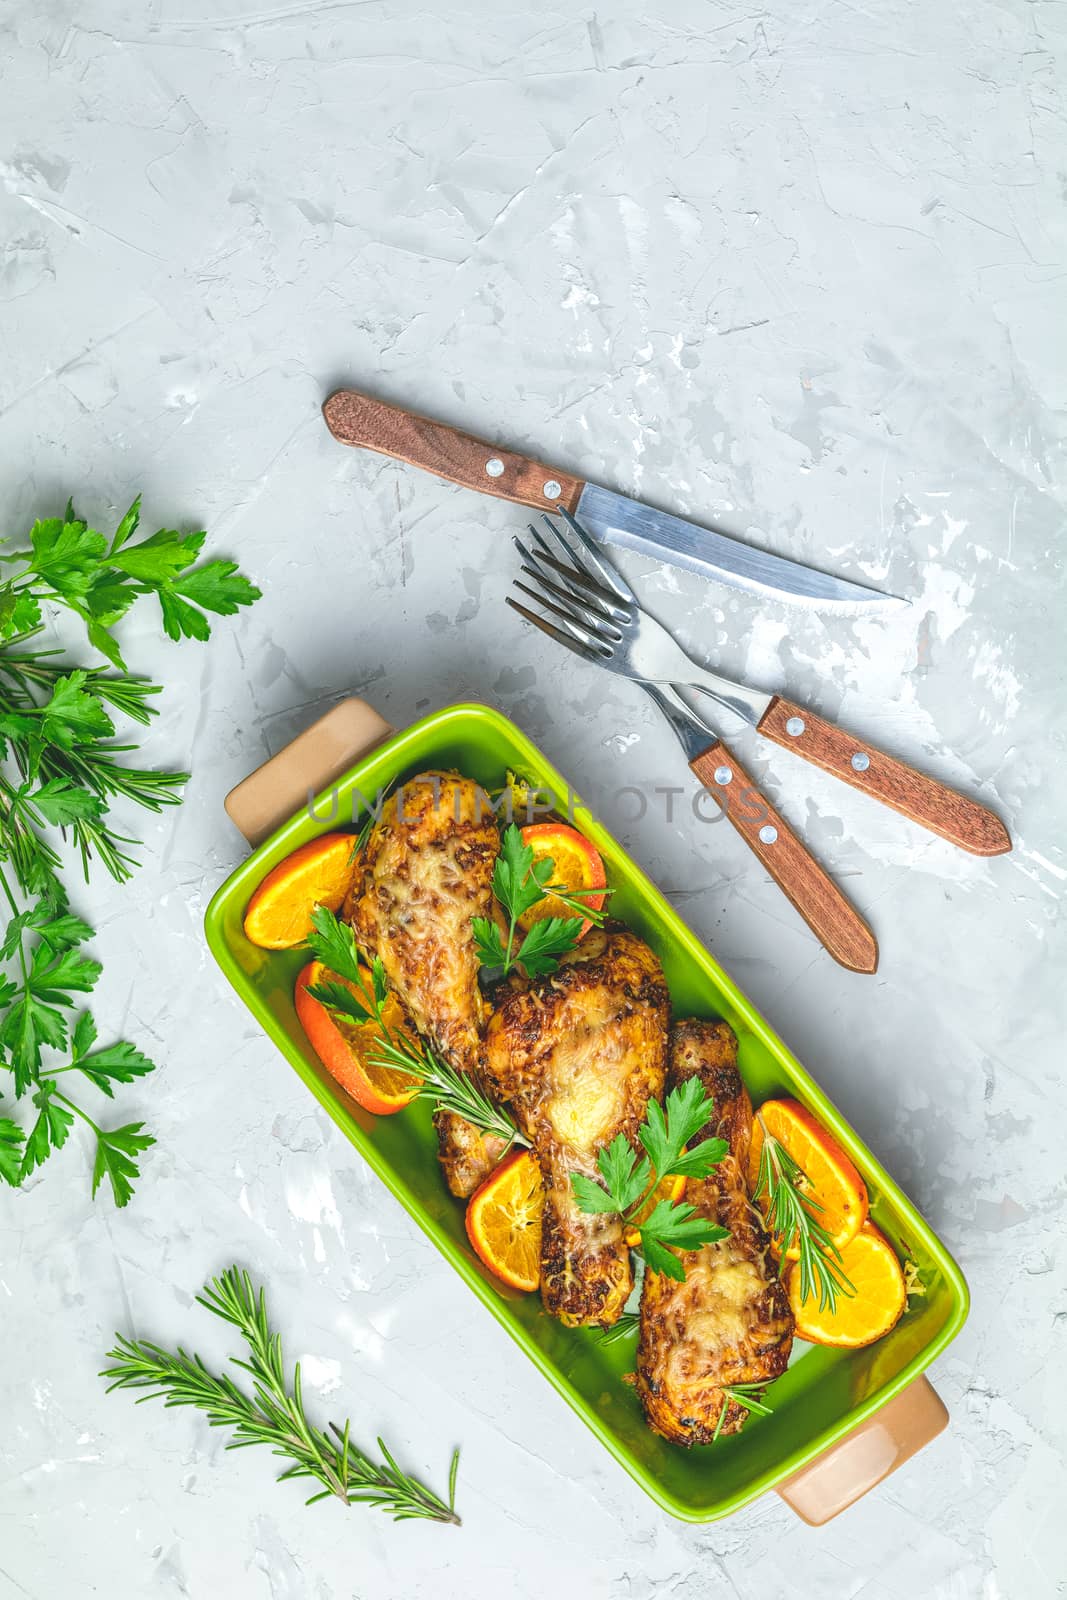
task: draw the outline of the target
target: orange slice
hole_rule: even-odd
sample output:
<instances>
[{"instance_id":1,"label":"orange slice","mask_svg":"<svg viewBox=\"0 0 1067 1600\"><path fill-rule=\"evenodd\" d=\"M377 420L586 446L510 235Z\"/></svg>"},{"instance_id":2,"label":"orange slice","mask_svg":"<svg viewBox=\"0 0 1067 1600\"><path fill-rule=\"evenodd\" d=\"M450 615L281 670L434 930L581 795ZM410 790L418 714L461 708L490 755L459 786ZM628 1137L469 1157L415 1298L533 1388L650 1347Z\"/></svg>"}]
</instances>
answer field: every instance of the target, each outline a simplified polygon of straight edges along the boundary
<instances>
[{"instance_id":1,"label":"orange slice","mask_svg":"<svg viewBox=\"0 0 1067 1600\"><path fill-rule=\"evenodd\" d=\"M904 1275L894 1251L880 1231L868 1221L842 1251L841 1270L856 1290L853 1297L838 1295L835 1309L820 1311L817 1293L802 1303L800 1299L800 1268L796 1263L788 1268L785 1281L799 1337L815 1344L854 1349L873 1343L891 1330L900 1318L907 1301Z\"/></svg>"},{"instance_id":2,"label":"orange slice","mask_svg":"<svg viewBox=\"0 0 1067 1600\"><path fill-rule=\"evenodd\" d=\"M523 842L534 849L534 863L549 856L553 863L551 882L572 890L605 890L607 881L603 861L595 846L573 827L561 823L547 822L532 825L522 829ZM529 910L520 920L520 926L525 930L534 922L551 917L574 917L574 911L555 896L549 895ZM582 894L582 904L598 912L604 904L605 894ZM589 918L582 918L581 938L591 925Z\"/></svg>"},{"instance_id":3,"label":"orange slice","mask_svg":"<svg viewBox=\"0 0 1067 1600\"><path fill-rule=\"evenodd\" d=\"M675 1204L682 1200L686 1187L686 1177L682 1175L672 1175L660 1180L652 1190L636 1215L630 1219L630 1226L625 1234L625 1242L631 1248L637 1248L640 1243L639 1227L647 1218L660 1200L667 1200Z\"/></svg>"},{"instance_id":4,"label":"orange slice","mask_svg":"<svg viewBox=\"0 0 1067 1600\"><path fill-rule=\"evenodd\" d=\"M503 1282L518 1290L531 1291L538 1289L540 1278L541 1223L543 1204L542 1178L537 1162L528 1150L519 1150L510 1155L484 1180L469 1201L466 1214L466 1229L472 1246L486 1267Z\"/></svg>"},{"instance_id":5,"label":"orange slice","mask_svg":"<svg viewBox=\"0 0 1067 1600\"><path fill-rule=\"evenodd\" d=\"M344 982L315 960L304 967L296 980L294 1003L299 1020L320 1061L348 1094L367 1110L378 1115L391 1115L405 1108L417 1095L420 1080L397 1068L378 1065L368 1060L382 1036L376 1020L360 1024L332 1013L308 992L309 987L328 981ZM414 1044L418 1042L404 1023L403 1009L394 995L387 996L381 1017L393 1034L402 1034ZM358 998L364 999L353 984L345 984ZM369 970L364 977L370 993L372 980Z\"/></svg>"},{"instance_id":6,"label":"orange slice","mask_svg":"<svg viewBox=\"0 0 1067 1600\"><path fill-rule=\"evenodd\" d=\"M251 897L244 917L244 932L251 943L267 949L286 949L302 944L312 930L311 914L316 904L322 904L336 914L353 883L358 862L355 850L355 835L330 832L300 847L267 874Z\"/></svg>"},{"instance_id":7,"label":"orange slice","mask_svg":"<svg viewBox=\"0 0 1067 1600\"><path fill-rule=\"evenodd\" d=\"M768 1133L781 1144L802 1170L807 1180L801 1191L822 1208L814 1211L815 1220L828 1231L839 1250L856 1237L868 1215L868 1198L865 1185L856 1167L837 1143L807 1110L794 1099L769 1100L759 1107L753 1126L748 1177L750 1192L755 1194L765 1127ZM799 1254L794 1244L786 1252L787 1259L796 1260ZM766 1212L768 1199L762 1194L757 1203Z\"/></svg>"}]
</instances>

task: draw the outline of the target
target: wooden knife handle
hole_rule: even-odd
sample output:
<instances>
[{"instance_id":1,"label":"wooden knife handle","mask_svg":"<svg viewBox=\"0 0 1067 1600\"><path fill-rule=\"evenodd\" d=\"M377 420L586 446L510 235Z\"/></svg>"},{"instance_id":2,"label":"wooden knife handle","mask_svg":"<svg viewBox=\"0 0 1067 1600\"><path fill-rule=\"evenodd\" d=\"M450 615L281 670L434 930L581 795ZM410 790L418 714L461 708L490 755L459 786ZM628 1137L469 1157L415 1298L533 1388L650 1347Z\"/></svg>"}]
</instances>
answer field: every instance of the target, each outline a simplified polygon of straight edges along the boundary
<instances>
[{"instance_id":1,"label":"wooden knife handle","mask_svg":"<svg viewBox=\"0 0 1067 1600\"><path fill-rule=\"evenodd\" d=\"M877 970L878 950L876 939L867 924L808 851L726 746L718 741L690 762L691 769L705 788L718 799L729 821L737 830L832 957L849 970L871 974Z\"/></svg>"},{"instance_id":2,"label":"wooden knife handle","mask_svg":"<svg viewBox=\"0 0 1067 1600\"><path fill-rule=\"evenodd\" d=\"M979 856L994 856L1012 850L1011 838L1001 820L987 808L871 746L846 731L777 695L759 721L758 730L762 735L876 799L957 846Z\"/></svg>"},{"instance_id":3,"label":"wooden knife handle","mask_svg":"<svg viewBox=\"0 0 1067 1600\"><path fill-rule=\"evenodd\" d=\"M347 445L364 447L427 470L453 483L509 501L551 512L561 506L574 513L584 484L582 480L412 412L349 390L340 390L331 395L322 407L325 420L333 436Z\"/></svg>"}]
</instances>

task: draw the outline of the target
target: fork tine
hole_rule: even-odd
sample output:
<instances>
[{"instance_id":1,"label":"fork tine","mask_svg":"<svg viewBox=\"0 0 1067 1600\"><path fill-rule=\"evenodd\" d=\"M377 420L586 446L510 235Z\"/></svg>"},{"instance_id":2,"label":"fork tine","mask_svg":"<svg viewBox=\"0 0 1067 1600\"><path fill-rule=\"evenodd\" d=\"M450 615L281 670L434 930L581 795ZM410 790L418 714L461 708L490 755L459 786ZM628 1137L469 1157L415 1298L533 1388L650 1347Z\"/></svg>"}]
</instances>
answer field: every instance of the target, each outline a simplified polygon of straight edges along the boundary
<instances>
[{"instance_id":1,"label":"fork tine","mask_svg":"<svg viewBox=\"0 0 1067 1600\"><path fill-rule=\"evenodd\" d=\"M514 587L531 597L562 620L567 631L602 658L609 658L613 653L611 643L591 629L586 627L570 612L519 580L515 580Z\"/></svg>"},{"instance_id":2,"label":"fork tine","mask_svg":"<svg viewBox=\"0 0 1067 1600\"><path fill-rule=\"evenodd\" d=\"M545 514L543 518L576 567L587 569L592 568L603 587L609 590L618 598L632 605L638 604L637 597L621 574L602 554L590 536L569 511L560 506L559 514L584 552L581 556L575 549L573 544Z\"/></svg>"},{"instance_id":3,"label":"fork tine","mask_svg":"<svg viewBox=\"0 0 1067 1600\"><path fill-rule=\"evenodd\" d=\"M612 608L607 593L586 583L575 570L554 559L547 551L547 546L533 527L529 524L529 530L539 549L534 550L528 546L516 535L512 535L512 542L533 574L540 578L548 576L542 570L547 563L564 581L564 585L576 600L589 604L595 599L599 608L606 616Z\"/></svg>"},{"instance_id":4,"label":"fork tine","mask_svg":"<svg viewBox=\"0 0 1067 1600\"><path fill-rule=\"evenodd\" d=\"M570 608L568 615L589 627L605 644L616 644L621 642L622 635L605 612L585 598L578 598L573 592L554 583L536 568L523 564L520 569L546 592L565 602Z\"/></svg>"},{"instance_id":5,"label":"fork tine","mask_svg":"<svg viewBox=\"0 0 1067 1600\"><path fill-rule=\"evenodd\" d=\"M555 641L585 660L597 664L601 664L601 657L594 651L585 647L578 641L569 637L549 622L507 595L504 602L537 628Z\"/></svg>"},{"instance_id":6,"label":"fork tine","mask_svg":"<svg viewBox=\"0 0 1067 1600\"><path fill-rule=\"evenodd\" d=\"M629 624L632 620L631 611L618 605L610 592L594 581L588 573L561 562L548 546L546 541L531 523L530 532L538 548L534 551L529 550L513 535L513 541L527 559L539 566L547 565L566 580L567 585L584 604L595 603L597 608L617 622Z\"/></svg>"}]
</instances>

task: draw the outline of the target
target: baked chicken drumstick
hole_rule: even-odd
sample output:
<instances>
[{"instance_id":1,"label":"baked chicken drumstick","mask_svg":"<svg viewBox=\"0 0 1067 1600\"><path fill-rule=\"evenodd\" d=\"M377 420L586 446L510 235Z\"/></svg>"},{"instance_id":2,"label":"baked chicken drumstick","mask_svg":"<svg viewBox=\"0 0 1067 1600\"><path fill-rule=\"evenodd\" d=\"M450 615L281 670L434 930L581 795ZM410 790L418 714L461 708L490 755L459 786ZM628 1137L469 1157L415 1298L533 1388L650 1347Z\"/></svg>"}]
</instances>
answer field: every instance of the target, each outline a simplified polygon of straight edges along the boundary
<instances>
[{"instance_id":1,"label":"baked chicken drumstick","mask_svg":"<svg viewBox=\"0 0 1067 1600\"><path fill-rule=\"evenodd\" d=\"M632 1266L621 1220L613 1215L582 1213L571 1186L572 1171L597 1179L596 1154L620 1132L634 1142L650 1097L661 1098L665 1078L669 998L660 963L646 944L625 929L592 929L551 975L507 996L491 1018L486 1035L485 1072L489 1087L507 1101L540 1166L545 1186L541 1254L541 1290L545 1308L567 1325L612 1325L618 1318L633 1287Z\"/></svg>"},{"instance_id":2,"label":"baked chicken drumstick","mask_svg":"<svg viewBox=\"0 0 1067 1600\"><path fill-rule=\"evenodd\" d=\"M712 1118L695 1140L718 1137L727 1141L730 1150L709 1178L688 1180L684 1198L702 1214L730 1231L728 1237L683 1255L685 1282L648 1271L642 1291L636 1385L649 1425L668 1440L682 1445L707 1444L719 1435L740 1432L748 1412L723 1386L763 1383L779 1376L787 1365L793 1338L793 1320L785 1291L771 1257L769 1236L750 1201L745 1179L753 1117L751 1103L737 1069L737 1039L726 1022L683 1021L672 1030L669 1087L697 1075L714 1103Z\"/></svg>"},{"instance_id":3,"label":"baked chicken drumstick","mask_svg":"<svg viewBox=\"0 0 1067 1600\"><path fill-rule=\"evenodd\" d=\"M456 1070L478 1073L487 1011L479 985L479 967L471 919L492 914L491 878L500 843L497 828L476 783L452 773L425 772L410 780L383 804L381 816L368 836L360 872L345 910L361 950L382 960L389 983L405 1005L418 1031ZM504 1146L452 1112L438 1112L435 1118L441 1160L448 1187L456 1196L467 1197L495 1164Z\"/></svg>"}]
</instances>

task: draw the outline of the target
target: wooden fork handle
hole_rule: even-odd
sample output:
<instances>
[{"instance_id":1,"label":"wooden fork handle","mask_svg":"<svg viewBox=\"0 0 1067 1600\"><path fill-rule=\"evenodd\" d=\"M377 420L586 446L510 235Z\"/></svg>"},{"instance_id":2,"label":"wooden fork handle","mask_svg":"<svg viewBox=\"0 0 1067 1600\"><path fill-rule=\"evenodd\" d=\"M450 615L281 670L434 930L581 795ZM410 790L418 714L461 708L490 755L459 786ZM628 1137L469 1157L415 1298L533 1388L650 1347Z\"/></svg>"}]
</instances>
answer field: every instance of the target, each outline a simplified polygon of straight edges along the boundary
<instances>
[{"instance_id":1,"label":"wooden fork handle","mask_svg":"<svg viewBox=\"0 0 1067 1600\"><path fill-rule=\"evenodd\" d=\"M364 447L423 469L456 484L512 502L548 511L562 506L573 513L584 485L582 480L418 414L350 390L338 390L323 405L323 416L333 436L347 445Z\"/></svg>"},{"instance_id":2,"label":"wooden fork handle","mask_svg":"<svg viewBox=\"0 0 1067 1600\"><path fill-rule=\"evenodd\" d=\"M846 731L779 696L775 696L758 724L760 734L876 799L957 846L979 856L992 856L1011 851L1011 839L1002 821L987 808L871 746Z\"/></svg>"},{"instance_id":3,"label":"wooden fork handle","mask_svg":"<svg viewBox=\"0 0 1067 1600\"><path fill-rule=\"evenodd\" d=\"M877 970L878 950L876 939L867 924L758 788L734 755L719 741L690 761L691 769L705 788L715 796L730 821L832 957L849 970L871 974Z\"/></svg>"}]
</instances>

